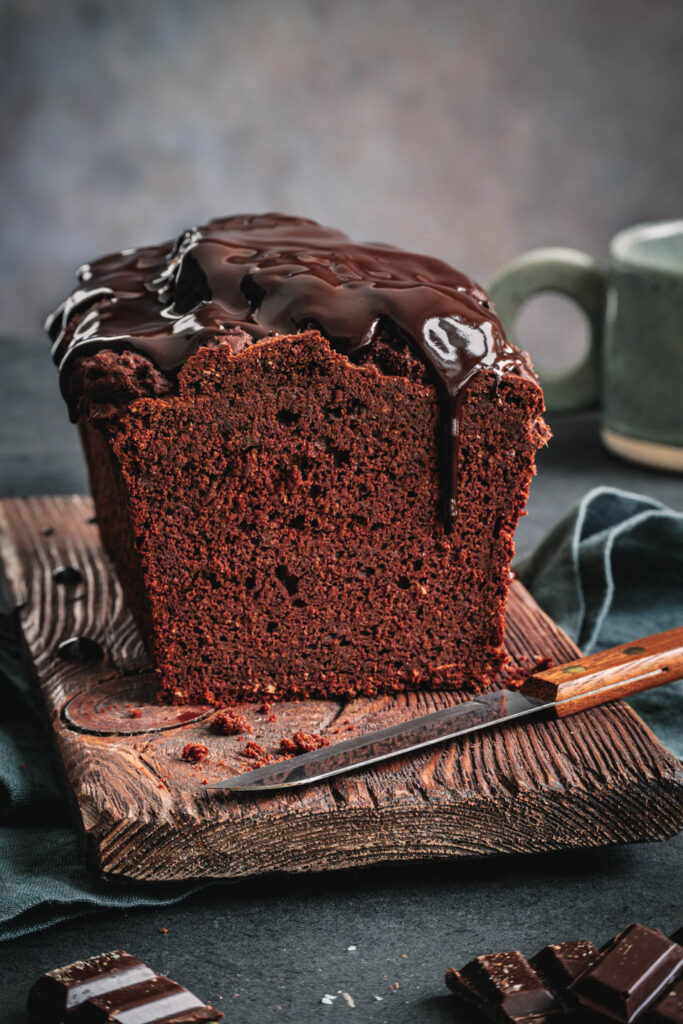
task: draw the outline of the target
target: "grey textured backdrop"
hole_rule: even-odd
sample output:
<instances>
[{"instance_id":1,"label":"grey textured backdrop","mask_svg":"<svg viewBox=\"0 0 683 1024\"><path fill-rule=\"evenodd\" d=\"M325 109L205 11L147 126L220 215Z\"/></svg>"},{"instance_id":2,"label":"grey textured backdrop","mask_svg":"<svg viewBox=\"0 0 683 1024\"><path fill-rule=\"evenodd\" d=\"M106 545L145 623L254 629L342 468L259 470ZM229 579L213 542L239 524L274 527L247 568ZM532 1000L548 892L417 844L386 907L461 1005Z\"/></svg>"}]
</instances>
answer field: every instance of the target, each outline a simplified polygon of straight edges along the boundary
<instances>
[{"instance_id":1,"label":"grey textured backdrop","mask_svg":"<svg viewBox=\"0 0 683 1024\"><path fill-rule=\"evenodd\" d=\"M103 251L162 239L188 224L219 213L276 209L310 215L363 237L388 241L440 255L483 280L515 253L538 244L570 244L602 254L612 232L632 221L681 215L683 168L682 94L683 6L680 0L174 0L4 0L0 70L2 105L2 252L0 296L5 330L35 337L45 310L65 294L75 265Z\"/></svg>"},{"instance_id":2,"label":"grey textured backdrop","mask_svg":"<svg viewBox=\"0 0 683 1024\"><path fill-rule=\"evenodd\" d=\"M0 492L26 494L85 489L82 458L61 404L41 327L44 314L68 292L76 265L104 251L167 238L183 227L219 213L277 208L306 214L343 228L357 237L384 240L441 255L485 282L499 265L527 247L568 243L602 255L614 230L638 220L682 214L683 134L681 127L683 0L249 0L0 0L0 148L0 297L4 354L0 390ZM618 480L675 502L680 481L618 466L597 448L593 419L581 446L556 428L555 453L565 444L569 461L555 477L543 456L542 475L558 501L549 504L536 487L530 517L519 530L521 546L589 484L583 472L590 460L592 482ZM547 310L527 319L536 343L558 343L556 324Z\"/></svg>"}]
</instances>

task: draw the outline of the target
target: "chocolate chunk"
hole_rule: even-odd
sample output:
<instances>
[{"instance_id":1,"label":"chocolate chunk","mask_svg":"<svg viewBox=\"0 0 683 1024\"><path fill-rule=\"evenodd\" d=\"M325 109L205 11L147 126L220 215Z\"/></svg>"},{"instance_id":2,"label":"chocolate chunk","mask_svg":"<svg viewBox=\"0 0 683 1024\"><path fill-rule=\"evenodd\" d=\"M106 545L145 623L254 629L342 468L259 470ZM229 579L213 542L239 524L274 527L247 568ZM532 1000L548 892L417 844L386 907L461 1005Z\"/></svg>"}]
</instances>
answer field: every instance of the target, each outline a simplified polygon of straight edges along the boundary
<instances>
[{"instance_id":1,"label":"chocolate chunk","mask_svg":"<svg viewBox=\"0 0 683 1024\"><path fill-rule=\"evenodd\" d=\"M577 940L546 946L530 960L531 966L565 1002L566 991L569 985L576 981L586 970L594 965L599 957L599 950L589 940ZM575 1000L571 997L570 1004L574 1004Z\"/></svg>"},{"instance_id":2,"label":"chocolate chunk","mask_svg":"<svg viewBox=\"0 0 683 1024\"><path fill-rule=\"evenodd\" d=\"M469 1001L473 1001L493 1020L503 1022L517 1022L532 1018L548 1016L562 1012L562 1005L518 950L478 957L471 961L459 972L450 969L445 980L451 989Z\"/></svg>"},{"instance_id":3,"label":"chocolate chunk","mask_svg":"<svg viewBox=\"0 0 683 1024\"><path fill-rule=\"evenodd\" d=\"M29 994L27 1008L33 1019L42 1024L155 1024L162 1021L166 1024L192 1024L196 1022L220 1021L222 1014L205 1004L182 986L155 972L139 960L120 949L48 972L35 983Z\"/></svg>"},{"instance_id":4,"label":"chocolate chunk","mask_svg":"<svg viewBox=\"0 0 683 1024\"><path fill-rule=\"evenodd\" d=\"M466 1002L474 1004L479 1007L481 1006L483 997L478 989L474 986L458 971L453 968L449 968L446 973L445 978L446 984L453 993L458 996Z\"/></svg>"},{"instance_id":5,"label":"chocolate chunk","mask_svg":"<svg viewBox=\"0 0 683 1024\"><path fill-rule=\"evenodd\" d=\"M137 984L92 998L82 1005L74 1014L70 1024L154 1024L171 1021L175 1024L190 1024L194 1022L218 1021L222 1015L204 1004L188 990L165 976L153 974L152 978Z\"/></svg>"},{"instance_id":6,"label":"chocolate chunk","mask_svg":"<svg viewBox=\"0 0 683 1024\"><path fill-rule=\"evenodd\" d=\"M643 1024L683 1024L683 978L681 978L653 1005L649 1012L643 1020Z\"/></svg>"},{"instance_id":7,"label":"chocolate chunk","mask_svg":"<svg viewBox=\"0 0 683 1024\"><path fill-rule=\"evenodd\" d=\"M683 949L660 932L638 924L632 924L602 949L597 963L580 977L571 990L582 1005L626 1024L634 1020L663 994L683 967Z\"/></svg>"},{"instance_id":8,"label":"chocolate chunk","mask_svg":"<svg viewBox=\"0 0 683 1024\"><path fill-rule=\"evenodd\" d=\"M101 645L96 641L84 636L75 636L63 641L58 645L57 652L62 659L68 661L81 661L98 660L102 658L103 652Z\"/></svg>"},{"instance_id":9,"label":"chocolate chunk","mask_svg":"<svg viewBox=\"0 0 683 1024\"><path fill-rule=\"evenodd\" d=\"M144 981L155 977L155 972L136 958L122 950L118 950L48 972L39 979L30 990L27 1005L28 1012L37 1020L46 1024L55 1024L72 1017L73 1011L90 998Z\"/></svg>"},{"instance_id":10,"label":"chocolate chunk","mask_svg":"<svg viewBox=\"0 0 683 1024\"><path fill-rule=\"evenodd\" d=\"M74 585L81 582L83 578L82 573L76 568L69 566L60 566L53 570L52 576L55 583L62 585Z\"/></svg>"}]
</instances>

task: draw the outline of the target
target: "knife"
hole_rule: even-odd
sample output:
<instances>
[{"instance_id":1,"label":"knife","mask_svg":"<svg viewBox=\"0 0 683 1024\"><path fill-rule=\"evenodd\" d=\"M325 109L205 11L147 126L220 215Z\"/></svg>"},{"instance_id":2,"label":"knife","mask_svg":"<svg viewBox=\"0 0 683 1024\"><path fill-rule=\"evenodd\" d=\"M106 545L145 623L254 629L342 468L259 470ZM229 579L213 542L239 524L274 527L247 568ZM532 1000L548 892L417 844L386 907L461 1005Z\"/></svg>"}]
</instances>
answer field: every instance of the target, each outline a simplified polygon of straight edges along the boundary
<instances>
[{"instance_id":1,"label":"knife","mask_svg":"<svg viewBox=\"0 0 683 1024\"><path fill-rule=\"evenodd\" d=\"M544 713L560 718L665 684L683 676L683 628L677 628L569 662L530 676L519 690L503 689L492 691L448 708L282 761L212 784L206 788L254 793L291 788L308 784L494 726Z\"/></svg>"}]
</instances>

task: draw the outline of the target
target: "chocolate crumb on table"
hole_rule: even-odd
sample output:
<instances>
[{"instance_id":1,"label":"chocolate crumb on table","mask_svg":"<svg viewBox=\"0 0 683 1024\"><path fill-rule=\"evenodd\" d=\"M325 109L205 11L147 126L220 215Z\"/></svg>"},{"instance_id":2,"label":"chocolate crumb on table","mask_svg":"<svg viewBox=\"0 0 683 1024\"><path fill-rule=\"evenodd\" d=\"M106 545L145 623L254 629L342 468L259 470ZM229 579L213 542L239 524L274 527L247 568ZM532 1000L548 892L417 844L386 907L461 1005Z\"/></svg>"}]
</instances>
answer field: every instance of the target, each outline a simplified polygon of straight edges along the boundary
<instances>
[{"instance_id":1,"label":"chocolate crumb on table","mask_svg":"<svg viewBox=\"0 0 683 1024\"><path fill-rule=\"evenodd\" d=\"M607 1024L611 1021L628 1024L637 1020L643 1024L683 1024L683 928L668 939L659 931L633 923L599 950L587 939L548 945L528 960L518 951L476 957L460 970L448 968L445 981L452 992L497 1024L595 1024Z\"/></svg>"},{"instance_id":2,"label":"chocolate crumb on table","mask_svg":"<svg viewBox=\"0 0 683 1024\"><path fill-rule=\"evenodd\" d=\"M224 710L217 713L212 722L213 728L218 732L225 735L253 734L253 728L246 717L240 713L234 710Z\"/></svg>"},{"instance_id":3,"label":"chocolate crumb on table","mask_svg":"<svg viewBox=\"0 0 683 1024\"><path fill-rule=\"evenodd\" d=\"M93 957L46 973L30 989L27 1004L28 1013L37 1024L128 1024L156 1024L161 1021L176 1024L195 1024L199 1022L214 1022L222 1019L222 1013L205 1004L188 990L165 976L158 974L138 959L122 950Z\"/></svg>"},{"instance_id":4,"label":"chocolate crumb on table","mask_svg":"<svg viewBox=\"0 0 683 1024\"><path fill-rule=\"evenodd\" d=\"M210 753L209 748L204 744L197 742L191 742L186 744L182 751L181 758L190 763L198 763L207 759Z\"/></svg>"},{"instance_id":5,"label":"chocolate crumb on table","mask_svg":"<svg viewBox=\"0 0 683 1024\"><path fill-rule=\"evenodd\" d=\"M329 740L317 733L307 733L300 730L291 737L285 737L280 740L280 749L283 753L292 754L299 754L314 751L329 746Z\"/></svg>"}]
</instances>

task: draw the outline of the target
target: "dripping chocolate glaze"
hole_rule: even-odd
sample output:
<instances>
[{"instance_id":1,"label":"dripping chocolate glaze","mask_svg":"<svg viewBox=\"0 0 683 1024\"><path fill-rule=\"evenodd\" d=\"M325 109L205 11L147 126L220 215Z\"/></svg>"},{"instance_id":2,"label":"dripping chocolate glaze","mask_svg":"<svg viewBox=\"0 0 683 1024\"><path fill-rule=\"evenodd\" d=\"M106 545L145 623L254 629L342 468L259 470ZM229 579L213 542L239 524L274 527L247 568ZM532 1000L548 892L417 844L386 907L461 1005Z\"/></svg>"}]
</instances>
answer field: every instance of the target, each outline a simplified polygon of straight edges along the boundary
<instances>
[{"instance_id":1,"label":"dripping chocolate glaze","mask_svg":"<svg viewBox=\"0 0 683 1024\"><path fill-rule=\"evenodd\" d=\"M59 368L64 392L68 398L68 375L73 359L105 349L133 348L147 355L165 374L172 376L198 348L223 336L236 353L245 343L229 336L236 326L255 339L317 327L335 349L349 356L370 345L377 331L386 325L416 348L433 374L442 409L447 524L454 515L460 403L467 383L482 369L492 370L498 378L509 372L534 380L526 355L508 342L483 290L464 275L439 260L376 243L356 244L342 233L302 218L270 214L222 218L183 233L175 242L113 254L80 268L78 289L49 318L46 327L53 340L53 358Z\"/></svg>"}]
</instances>

